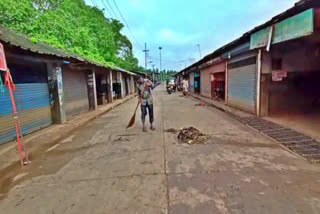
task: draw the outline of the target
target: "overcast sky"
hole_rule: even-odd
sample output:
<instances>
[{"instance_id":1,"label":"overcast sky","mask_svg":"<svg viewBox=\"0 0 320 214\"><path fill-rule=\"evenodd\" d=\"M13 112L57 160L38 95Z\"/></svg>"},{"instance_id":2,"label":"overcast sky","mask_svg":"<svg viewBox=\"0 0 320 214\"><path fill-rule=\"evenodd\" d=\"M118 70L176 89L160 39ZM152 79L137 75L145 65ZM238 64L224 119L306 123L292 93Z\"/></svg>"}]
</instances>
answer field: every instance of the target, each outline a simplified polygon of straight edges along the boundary
<instances>
[{"instance_id":1,"label":"overcast sky","mask_svg":"<svg viewBox=\"0 0 320 214\"><path fill-rule=\"evenodd\" d=\"M200 53L197 45L200 45L202 57L210 53L221 46L239 37L244 33L256 26L263 23L278 14L293 6L297 0L200 0L196 1L186 0L115 0L119 8L131 29L132 35L127 28L122 32L127 35L134 45L134 53L138 57L140 65L144 65L144 54L142 51L145 41L149 50L149 61L154 61L147 66L152 67L151 64L155 64L155 67L159 67L159 46L163 47L162 56L164 69L173 69L180 70L194 61L200 59ZM107 7L111 14L105 9L105 13L107 17L113 17L112 12L107 2L108 1L119 19L121 19L118 13L113 0L86 0L89 5L99 4L99 8Z\"/></svg>"}]
</instances>

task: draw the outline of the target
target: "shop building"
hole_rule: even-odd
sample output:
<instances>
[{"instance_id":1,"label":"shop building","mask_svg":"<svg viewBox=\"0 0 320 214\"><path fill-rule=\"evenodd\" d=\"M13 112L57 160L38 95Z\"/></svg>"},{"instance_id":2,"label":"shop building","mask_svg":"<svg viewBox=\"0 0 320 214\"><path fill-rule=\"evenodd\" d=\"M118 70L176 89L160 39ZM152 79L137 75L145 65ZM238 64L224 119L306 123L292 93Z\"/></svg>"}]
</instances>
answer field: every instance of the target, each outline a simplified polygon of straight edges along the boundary
<instances>
[{"instance_id":1,"label":"shop building","mask_svg":"<svg viewBox=\"0 0 320 214\"><path fill-rule=\"evenodd\" d=\"M54 124L61 124L66 122L76 116L97 109L98 104L105 104L113 101L114 93L116 88L114 84L119 83L120 88L118 97L121 98L131 93L129 82L135 75L132 73L119 68L115 71L110 68L100 65L72 54L70 54L40 42L34 43L27 37L5 28L0 28L0 42L3 44L8 66L11 72L16 88L14 95L23 136ZM11 102L8 90L5 90L0 96L0 144L6 143L16 138L16 134ZM124 72L126 77L127 86L123 82L121 78ZM127 87L127 93L124 93L125 87ZM113 74L116 78L116 81L113 80Z\"/></svg>"}]
</instances>

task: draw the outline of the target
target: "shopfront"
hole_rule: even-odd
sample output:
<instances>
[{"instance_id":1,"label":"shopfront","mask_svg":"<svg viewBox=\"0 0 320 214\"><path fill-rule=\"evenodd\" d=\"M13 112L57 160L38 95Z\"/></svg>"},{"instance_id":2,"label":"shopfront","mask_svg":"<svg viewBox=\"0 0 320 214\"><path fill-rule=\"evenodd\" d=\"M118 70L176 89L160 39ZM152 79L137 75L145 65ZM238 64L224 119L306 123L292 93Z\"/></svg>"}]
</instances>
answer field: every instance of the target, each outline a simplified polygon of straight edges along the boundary
<instances>
[{"instance_id":1,"label":"shopfront","mask_svg":"<svg viewBox=\"0 0 320 214\"><path fill-rule=\"evenodd\" d=\"M320 63L319 59L320 55L320 37L314 33L316 25L314 22L318 16L315 9L310 9L288 18L276 24L272 27L267 27L252 35L251 38L251 49L263 48L263 50L270 49L270 51L263 51L262 58L261 98L261 115L275 122L292 128L316 138L320 138L319 132L320 128ZM273 34L271 41L267 35Z\"/></svg>"},{"instance_id":2,"label":"shopfront","mask_svg":"<svg viewBox=\"0 0 320 214\"><path fill-rule=\"evenodd\" d=\"M200 70L196 70L194 73L194 93L196 94L200 94L201 90L201 83Z\"/></svg>"},{"instance_id":3,"label":"shopfront","mask_svg":"<svg viewBox=\"0 0 320 214\"><path fill-rule=\"evenodd\" d=\"M234 107L256 114L257 96L257 52L255 51L250 52L244 53L232 58L228 61L227 70L227 75L228 79L227 80L228 84L227 89L228 92L227 97L227 104Z\"/></svg>"},{"instance_id":4,"label":"shopfront","mask_svg":"<svg viewBox=\"0 0 320 214\"><path fill-rule=\"evenodd\" d=\"M201 82L201 95L205 97L217 100L224 100L225 96L225 72L226 62L224 61L219 57L219 58L214 59L200 66Z\"/></svg>"},{"instance_id":5,"label":"shopfront","mask_svg":"<svg viewBox=\"0 0 320 214\"><path fill-rule=\"evenodd\" d=\"M8 57L7 60L16 89L14 95L23 135L28 134L51 125L52 123L52 117L50 105L50 99L48 81L48 76L45 63L36 62L20 60L16 60ZM11 101L8 89L4 89L4 93L0 93L0 144L16 139L15 119L14 121L13 115Z\"/></svg>"},{"instance_id":6,"label":"shopfront","mask_svg":"<svg viewBox=\"0 0 320 214\"><path fill-rule=\"evenodd\" d=\"M67 65L63 67L63 72L62 70L63 78L63 86L64 96L65 108L67 119L68 120L72 119L73 117L89 111L88 85L87 80L87 72L83 71L76 70Z\"/></svg>"}]
</instances>

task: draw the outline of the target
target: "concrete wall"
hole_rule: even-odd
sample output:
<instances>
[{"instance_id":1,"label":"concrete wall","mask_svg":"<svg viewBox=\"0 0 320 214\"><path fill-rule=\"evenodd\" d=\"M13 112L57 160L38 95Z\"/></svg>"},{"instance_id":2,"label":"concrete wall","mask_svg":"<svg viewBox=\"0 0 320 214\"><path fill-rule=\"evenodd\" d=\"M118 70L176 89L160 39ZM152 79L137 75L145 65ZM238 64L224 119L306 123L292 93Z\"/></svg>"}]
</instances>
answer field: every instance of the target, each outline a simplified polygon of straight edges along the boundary
<instances>
[{"instance_id":1,"label":"concrete wall","mask_svg":"<svg viewBox=\"0 0 320 214\"><path fill-rule=\"evenodd\" d=\"M272 72L272 57L270 52L264 51L263 50L262 57L262 63L261 61L262 67L262 74L271 74Z\"/></svg>"},{"instance_id":2,"label":"concrete wall","mask_svg":"<svg viewBox=\"0 0 320 214\"><path fill-rule=\"evenodd\" d=\"M271 74L262 74L261 76L261 80L260 97L260 116L262 117L269 116L269 89L271 81Z\"/></svg>"},{"instance_id":3,"label":"concrete wall","mask_svg":"<svg viewBox=\"0 0 320 214\"><path fill-rule=\"evenodd\" d=\"M194 93L194 72L191 72L189 75L189 88L190 92Z\"/></svg>"},{"instance_id":4,"label":"concrete wall","mask_svg":"<svg viewBox=\"0 0 320 214\"><path fill-rule=\"evenodd\" d=\"M275 116L285 114L289 112L298 112L304 109L308 109L308 107L314 98L312 94L315 94L316 85L311 91L307 85L313 84L310 75L311 75L319 79L320 70L319 49L316 45L309 44L306 42L293 41L295 42L290 42L279 45L273 46L270 53L264 51L262 57L262 68L261 91L261 106L260 110L261 116ZM281 59L282 63L281 66L283 71L288 71L288 77L278 82L272 82L272 59ZM301 83L305 86L300 87Z\"/></svg>"},{"instance_id":5,"label":"concrete wall","mask_svg":"<svg viewBox=\"0 0 320 214\"><path fill-rule=\"evenodd\" d=\"M263 64L263 73L271 73L272 69L266 64L271 64L271 57L277 59L282 59L282 70L289 72L301 72L320 71L320 50L318 46L313 44L293 42L293 43L286 44L272 47L271 51L271 55L267 53L264 54L264 60L265 64Z\"/></svg>"}]
</instances>

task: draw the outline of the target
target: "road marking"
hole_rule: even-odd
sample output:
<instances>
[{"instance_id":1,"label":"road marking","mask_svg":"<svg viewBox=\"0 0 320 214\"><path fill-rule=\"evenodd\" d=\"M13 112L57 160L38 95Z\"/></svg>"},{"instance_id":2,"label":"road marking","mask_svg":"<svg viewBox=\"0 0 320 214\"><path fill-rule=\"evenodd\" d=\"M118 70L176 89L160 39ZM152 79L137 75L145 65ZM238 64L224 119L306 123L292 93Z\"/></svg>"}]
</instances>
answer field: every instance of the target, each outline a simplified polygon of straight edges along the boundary
<instances>
[{"instance_id":1,"label":"road marking","mask_svg":"<svg viewBox=\"0 0 320 214\"><path fill-rule=\"evenodd\" d=\"M59 146L61 145L59 144L57 144L47 150L46 152L49 152L53 150Z\"/></svg>"},{"instance_id":2,"label":"road marking","mask_svg":"<svg viewBox=\"0 0 320 214\"><path fill-rule=\"evenodd\" d=\"M71 136L63 140L61 143L67 143L72 142L74 137L75 137L75 135L71 135Z\"/></svg>"}]
</instances>

